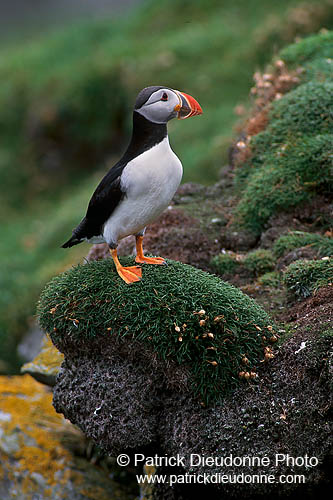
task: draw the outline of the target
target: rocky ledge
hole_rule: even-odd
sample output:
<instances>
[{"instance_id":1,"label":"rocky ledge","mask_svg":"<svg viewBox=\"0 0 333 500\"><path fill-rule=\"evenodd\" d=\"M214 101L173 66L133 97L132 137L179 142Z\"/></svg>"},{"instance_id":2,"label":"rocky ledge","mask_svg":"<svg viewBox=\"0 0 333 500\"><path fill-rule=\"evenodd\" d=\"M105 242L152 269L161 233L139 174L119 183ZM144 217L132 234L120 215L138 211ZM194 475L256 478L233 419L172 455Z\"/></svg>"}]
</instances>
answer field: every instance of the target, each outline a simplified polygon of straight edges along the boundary
<instances>
[{"instance_id":1,"label":"rocky ledge","mask_svg":"<svg viewBox=\"0 0 333 500\"><path fill-rule=\"evenodd\" d=\"M81 266L53 280L43 293L39 307L42 325L51 335L53 341L65 357L54 388L53 405L109 455L128 454L133 462L134 453L141 453L145 456L180 456L178 467L156 464L156 472L177 475L229 475L232 482L221 484L194 484L155 485L151 494L152 499L192 499L193 489L214 499L228 498L260 499L268 495L272 498L310 498L325 491L329 481L329 454L331 446L331 429L328 418L328 399L332 378L329 365L331 343L329 334L300 328L294 335L278 339L263 310L247 297L242 305L243 294L237 290L232 300L227 297L237 289L226 284L225 302L218 304L220 315L216 315L217 294L212 284L217 278L207 275L211 291L201 283L200 291L204 308L200 311L198 302L177 312L180 289L184 291L181 301L197 301L191 281L177 280L165 290L166 274L172 272L172 262L168 269L154 266L144 267L144 281L128 288L117 280L110 260ZM241 342L249 332L250 317L258 336L261 353L253 354L256 344L245 346L228 360L239 377L230 372L223 383L234 388L226 391L216 382L225 375L206 357L206 370L201 373L201 385L212 384L221 394L204 406L200 393L195 388L192 371L195 359L202 351L191 350L191 355L180 362L180 353L187 336L200 336L200 342L206 342L212 334L212 354L217 356L223 342L226 346L233 311L242 326L232 334ZM170 314L177 318L185 312L195 320L184 334L185 319L156 332L153 317L149 318L149 311L156 311L156 300L160 303L159 324ZM261 480L234 484L233 477L247 477L257 475ZM139 308L135 295L143 297L141 288L150 290L150 303L147 296ZM285 483L279 483L279 477L296 475L305 478ZM191 268L192 284L207 273ZM88 283L87 279L100 271L98 287L93 287L94 279ZM228 318L222 329L214 319L219 316ZM267 483L262 475L274 477L274 482ZM244 457L256 457L256 462L249 463ZM132 319L145 316L141 325ZM132 307L137 308L137 316L133 315ZM310 466L307 457L313 457ZM210 461L200 457L213 457Z\"/></svg>"}]
</instances>

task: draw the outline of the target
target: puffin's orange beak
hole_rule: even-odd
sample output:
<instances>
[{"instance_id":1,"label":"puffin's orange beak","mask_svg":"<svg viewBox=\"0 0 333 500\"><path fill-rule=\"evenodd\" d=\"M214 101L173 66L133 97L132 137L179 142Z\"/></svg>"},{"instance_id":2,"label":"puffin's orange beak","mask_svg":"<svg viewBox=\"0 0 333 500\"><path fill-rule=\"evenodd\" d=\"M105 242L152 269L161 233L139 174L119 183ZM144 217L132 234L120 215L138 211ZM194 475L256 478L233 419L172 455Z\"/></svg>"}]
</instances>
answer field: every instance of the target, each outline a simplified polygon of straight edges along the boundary
<instances>
[{"instance_id":1,"label":"puffin's orange beak","mask_svg":"<svg viewBox=\"0 0 333 500\"><path fill-rule=\"evenodd\" d=\"M176 91L178 95L180 100L179 104L175 106L174 110L178 112L178 119L185 119L193 116L202 114L202 109L199 103L191 96L183 92Z\"/></svg>"}]
</instances>

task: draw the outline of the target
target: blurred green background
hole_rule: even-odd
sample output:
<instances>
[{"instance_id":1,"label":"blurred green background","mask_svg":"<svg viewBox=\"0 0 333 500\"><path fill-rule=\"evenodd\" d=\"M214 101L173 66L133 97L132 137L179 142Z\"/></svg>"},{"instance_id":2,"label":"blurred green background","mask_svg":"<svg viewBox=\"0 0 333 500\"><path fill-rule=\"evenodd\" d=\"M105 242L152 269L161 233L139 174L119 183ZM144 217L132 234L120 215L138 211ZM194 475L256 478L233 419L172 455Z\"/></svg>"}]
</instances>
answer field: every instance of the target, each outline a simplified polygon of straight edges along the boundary
<instances>
[{"instance_id":1,"label":"blurred green background","mask_svg":"<svg viewBox=\"0 0 333 500\"><path fill-rule=\"evenodd\" d=\"M0 184L1 188L0 299L0 372L16 372L21 361L16 354L17 343L33 324L35 307L41 289L49 278L82 259L90 247L82 245L65 252L60 247L84 214L90 196L102 176L119 157L126 146L131 129L131 111L137 92L145 86L163 84L189 93L197 99L205 112L200 119L169 123L170 142L184 165L184 180L210 184L217 180L220 168L228 162L228 149L235 134L234 128L240 114L247 111L253 72L263 68L280 49L294 40L322 29L333 27L333 0L281 0L275 3L264 0L177 0L110 2L73 2L39 2L32 8L25 2L11 2L1 19L0 78Z\"/></svg>"}]
</instances>

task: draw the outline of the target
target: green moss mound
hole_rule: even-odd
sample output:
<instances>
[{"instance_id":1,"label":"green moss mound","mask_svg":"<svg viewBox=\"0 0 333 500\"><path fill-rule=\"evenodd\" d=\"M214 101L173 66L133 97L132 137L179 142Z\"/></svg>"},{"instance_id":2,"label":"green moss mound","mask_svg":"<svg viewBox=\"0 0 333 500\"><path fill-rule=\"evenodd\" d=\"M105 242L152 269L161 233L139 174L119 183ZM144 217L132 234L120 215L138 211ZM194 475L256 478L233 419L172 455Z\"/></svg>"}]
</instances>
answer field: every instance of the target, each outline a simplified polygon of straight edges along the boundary
<instances>
[{"instance_id":1,"label":"green moss mound","mask_svg":"<svg viewBox=\"0 0 333 500\"><path fill-rule=\"evenodd\" d=\"M270 123L266 130L254 137L251 143L257 154L264 152L279 145L290 138L296 138L304 135L321 134L328 134L332 129L332 120L330 114L330 110L333 100L333 82L310 81L299 86L287 94L281 99L275 102L269 117Z\"/></svg>"},{"instance_id":2,"label":"green moss mound","mask_svg":"<svg viewBox=\"0 0 333 500\"><path fill-rule=\"evenodd\" d=\"M219 275L234 275L237 273L243 273L245 272L254 276L259 276L274 269L276 260L273 254L270 250L262 249L257 249L245 255L236 254L231 252L219 254L213 257L210 263L212 269Z\"/></svg>"},{"instance_id":3,"label":"green moss mound","mask_svg":"<svg viewBox=\"0 0 333 500\"><path fill-rule=\"evenodd\" d=\"M305 136L300 139L292 138L279 148L269 150L264 155L264 161L262 166L255 169L249 180L241 200L237 208L237 214L244 226L259 235L270 217L278 212L288 209L310 200L317 193L329 193L333 188L333 164L331 152L332 148L332 137L329 133L312 137Z\"/></svg>"},{"instance_id":4,"label":"green moss mound","mask_svg":"<svg viewBox=\"0 0 333 500\"><path fill-rule=\"evenodd\" d=\"M290 139L300 137L304 135L323 134L330 133L332 125L330 113L330 108L332 104L333 86L332 82L328 81L310 81L298 86L288 93L282 98L274 102L269 117L269 124L265 130L252 138L251 142L251 146L255 153L252 163L259 165L263 163L264 158L260 158L260 154L279 146Z\"/></svg>"},{"instance_id":5,"label":"green moss mound","mask_svg":"<svg viewBox=\"0 0 333 500\"><path fill-rule=\"evenodd\" d=\"M289 292L299 299L305 298L309 296L320 287L327 286L333 284L333 260L330 258L326 258L319 260L313 260L309 261L305 260L299 260L289 265L285 271L283 277L283 281Z\"/></svg>"},{"instance_id":6,"label":"green moss mound","mask_svg":"<svg viewBox=\"0 0 333 500\"><path fill-rule=\"evenodd\" d=\"M302 64L301 83L271 105L268 125L265 130L252 137L250 142L252 157L236 170L236 183L241 193L240 200L236 210L236 219L245 227L257 235L261 233L270 217L277 213L311 200L317 194L331 195L333 190L332 134L332 118L329 112L333 105L332 61L327 54L333 52L333 32L314 36L293 45L279 55L289 64L288 68L293 69Z\"/></svg>"},{"instance_id":7,"label":"green moss mound","mask_svg":"<svg viewBox=\"0 0 333 500\"><path fill-rule=\"evenodd\" d=\"M275 271L271 272L268 272L260 276L258 280L259 284L263 286L272 287L279 287L281 279L280 277L280 273Z\"/></svg>"},{"instance_id":8,"label":"green moss mound","mask_svg":"<svg viewBox=\"0 0 333 500\"><path fill-rule=\"evenodd\" d=\"M287 63L289 67L294 68L302 65L304 70L303 79L308 80L322 76L331 77L332 72L331 61L332 53L333 35L333 31L326 31L321 33L312 35L305 38L299 42L285 47L280 53L280 57Z\"/></svg>"},{"instance_id":9,"label":"green moss mound","mask_svg":"<svg viewBox=\"0 0 333 500\"><path fill-rule=\"evenodd\" d=\"M113 262L109 259L78 266L51 280L42 293L38 306L38 313L41 327L59 344L64 336L76 343L89 342L93 337L110 335L110 343L113 335L124 337L130 342L132 338L149 344L162 359L169 359L186 366L191 372L194 392L207 405L239 385L239 371L255 370L264 356L264 347L271 337L272 327L268 315L258 304L236 288L205 272L173 261L168 261L169 266L143 266L143 281L129 286L122 282L116 273ZM121 262L125 265L133 265L133 258L124 258ZM248 360L244 366L244 356Z\"/></svg>"},{"instance_id":10,"label":"green moss mound","mask_svg":"<svg viewBox=\"0 0 333 500\"><path fill-rule=\"evenodd\" d=\"M285 235L279 237L274 244L273 249L274 254L278 257L280 257L293 250L301 247L310 245L318 250L318 255L322 257L327 256L333 256L333 239L316 233L311 233L299 231L292 231Z\"/></svg>"},{"instance_id":11,"label":"green moss mound","mask_svg":"<svg viewBox=\"0 0 333 500\"><path fill-rule=\"evenodd\" d=\"M244 260L244 264L245 268L255 275L258 276L273 270L275 266L275 258L270 250L262 249L257 249L247 254Z\"/></svg>"},{"instance_id":12,"label":"green moss mound","mask_svg":"<svg viewBox=\"0 0 333 500\"><path fill-rule=\"evenodd\" d=\"M236 259L237 255L232 253L222 253L217 255L212 258L210 264L212 269L217 273L221 275L226 274L235 274L242 267L241 262Z\"/></svg>"}]
</instances>

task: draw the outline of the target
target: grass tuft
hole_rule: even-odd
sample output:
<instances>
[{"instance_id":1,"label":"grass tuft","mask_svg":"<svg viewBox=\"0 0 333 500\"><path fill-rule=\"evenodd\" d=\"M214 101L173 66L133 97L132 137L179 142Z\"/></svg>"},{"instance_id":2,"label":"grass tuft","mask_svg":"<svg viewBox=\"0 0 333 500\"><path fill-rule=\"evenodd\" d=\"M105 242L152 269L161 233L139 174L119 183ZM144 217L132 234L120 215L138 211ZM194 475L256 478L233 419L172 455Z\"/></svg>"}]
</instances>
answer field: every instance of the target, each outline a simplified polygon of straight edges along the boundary
<instances>
[{"instance_id":1,"label":"grass tuft","mask_svg":"<svg viewBox=\"0 0 333 500\"><path fill-rule=\"evenodd\" d=\"M273 249L274 254L278 257L281 257L292 250L306 246L311 246L317 250L318 250L318 256L322 257L327 256L333 256L333 238L326 237L316 233L311 233L300 231L292 231L287 234L283 235L278 238L274 244Z\"/></svg>"},{"instance_id":2,"label":"grass tuft","mask_svg":"<svg viewBox=\"0 0 333 500\"><path fill-rule=\"evenodd\" d=\"M237 222L259 236L266 226L271 216L306 202L318 194L331 195L333 190L332 125L332 117L329 110L333 107L333 88L331 80L332 70L332 60L328 54L333 51L333 32L312 36L289 47L281 53L280 57L288 63L288 69L292 70L301 64L300 84L271 104L266 128L248 140L252 156L237 168L235 181L241 192L240 200L235 213Z\"/></svg>"},{"instance_id":3,"label":"grass tuft","mask_svg":"<svg viewBox=\"0 0 333 500\"><path fill-rule=\"evenodd\" d=\"M259 276L274 269L276 260L273 254L270 250L262 249L258 249L245 254L239 254L232 252L218 254L212 258L210 264L213 271L220 275L234 275L238 273L244 273L244 271L248 274L255 276Z\"/></svg>"},{"instance_id":4,"label":"grass tuft","mask_svg":"<svg viewBox=\"0 0 333 500\"><path fill-rule=\"evenodd\" d=\"M221 253L217 255L212 258L210 264L213 271L220 275L229 274L233 275L240 269L241 263L239 259L237 259L237 254L230 252L226 253Z\"/></svg>"},{"instance_id":5,"label":"grass tuft","mask_svg":"<svg viewBox=\"0 0 333 500\"><path fill-rule=\"evenodd\" d=\"M247 254L244 260L244 267L256 276L262 275L271 271L275 268L275 258L270 250L261 249L257 249Z\"/></svg>"},{"instance_id":6,"label":"grass tuft","mask_svg":"<svg viewBox=\"0 0 333 500\"><path fill-rule=\"evenodd\" d=\"M302 299L310 296L318 289L324 286L333 285L333 263L331 258L326 258L319 260L299 260L289 265L283 275L283 281L288 291L298 299Z\"/></svg>"},{"instance_id":7,"label":"grass tuft","mask_svg":"<svg viewBox=\"0 0 333 500\"><path fill-rule=\"evenodd\" d=\"M268 272L260 276L258 280L259 284L263 286L278 288L280 284L281 280L280 273L276 271L271 271L273 272Z\"/></svg>"},{"instance_id":8,"label":"grass tuft","mask_svg":"<svg viewBox=\"0 0 333 500\"><path fill-rule=\"evenodd\" d=\"M277 148L272 148L262 155L262 165L257 167L249 179L241 199L237 207L237 215L244 226L257 235L261 233L270 217L280 211L287 210L311 199L315 194L322 193L328 194L333 191L333 176L332 137L329 133L315 136L304 136L300 138L292 137L284 144Z\"/></svg>"}]
</instances>

